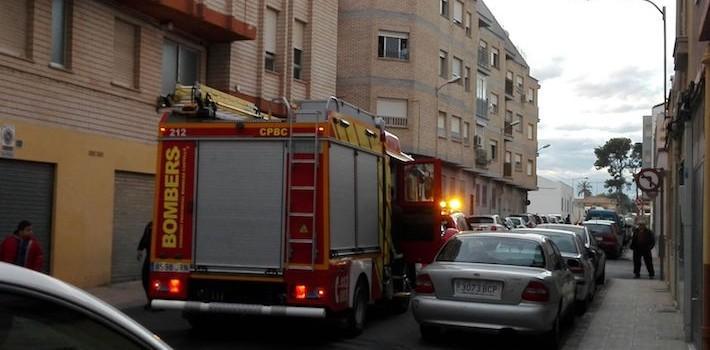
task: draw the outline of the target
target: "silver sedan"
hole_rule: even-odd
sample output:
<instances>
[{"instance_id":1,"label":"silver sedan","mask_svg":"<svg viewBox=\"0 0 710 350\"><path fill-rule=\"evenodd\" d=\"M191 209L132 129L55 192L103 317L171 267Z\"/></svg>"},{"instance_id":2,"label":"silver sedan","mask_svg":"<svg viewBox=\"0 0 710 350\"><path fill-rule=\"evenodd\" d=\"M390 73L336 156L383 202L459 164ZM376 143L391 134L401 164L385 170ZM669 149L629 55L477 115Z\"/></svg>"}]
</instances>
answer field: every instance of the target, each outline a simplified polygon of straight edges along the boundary
<instances>
[{"instance_id":1,"label":"silver sedan","mask_svg":"<svg viewBox=\"0 0 710 350\"><path fill-rule=\"evenodd\" d=\"M436 338L442 328L466 328L483 331L514 331L520 333L541 334L550 348L558 347L560 322L574 317L572 312L575 299L575 280L556 246L548 237L534 234L489 233L462 233L450 239L438 254L434 262L422 269L417 277L416 292L412 305L413 314L420 326L422 337L426 339Z\"/></svg>"}]
</instances>

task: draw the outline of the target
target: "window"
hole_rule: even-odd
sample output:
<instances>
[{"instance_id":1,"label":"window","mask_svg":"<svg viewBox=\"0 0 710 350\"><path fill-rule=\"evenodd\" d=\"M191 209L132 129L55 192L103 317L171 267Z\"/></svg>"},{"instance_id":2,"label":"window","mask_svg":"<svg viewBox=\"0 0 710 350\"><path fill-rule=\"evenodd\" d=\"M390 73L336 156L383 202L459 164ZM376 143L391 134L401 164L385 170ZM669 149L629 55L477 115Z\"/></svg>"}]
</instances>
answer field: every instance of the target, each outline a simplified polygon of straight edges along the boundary
<instances>
[{"instance_id":1,"label":"window","mask_svg":"<svg viewBox=\"0 0 710 350\"><path fill-rule=\"evenodd\" d=\"M462 66L463 64L460 58L455 57L453 58L452 73L452 77L457 77L462 78ZM463 83L463 79L459 79L457 83L457 84L462 85Z\"/></svg>"},{"instance_id":2,"label":"window","mask_svg":"<svg viewBox=\"0 0 710 350\"><path fill-rule=\"evenodd\" d=\"M263 37L265 54L264 65L265 70L275 72L276 70L276 50L278 14L276 10L267 7L264 19Z\"/></svg>"},{"instance_id":3,"label":"window","mask_svg":"<svg viewBox=\"0 0 710 350\"><path fill-rule=\"evenodd\" d=\"M113 62L113 75L112 82L125 87L135 88L138 84L138 66L137 66L139 29L137 26L123 21L119 19L115 19L114 24Z\"/></svg>"},{"instance_id":4,"label":"window","mask_svg":"<svg viewBox=\"0 0 710 350\"><path fill-rule=\"evenodd\" d=\"M407 99L385 98L377 98L377 115L383 118L385 121L386 126L392 127L407 128Z\"/></svg>"},{"instance_id":5,"label":"window","mask_svg":"<svg viewBox=\"0 0 710 350\"><path fill-rule=\"evenodd\" d=\"M485 130L486 129L482 126L477 124L476 127L475 145L478 149L483 147L483 141Z\"/></svg>"},{"instance_id":6,"label":"window","mask_svg":"<svg viewBox=\"0 0 710 350\"><path fill-rule=\"evenodd\" d=\"M437 135L440 137L445 138L446 136L446 113L440 111L438 116L437 123Z\"/></svg>"},{"instance_id":7,"label":"window","mask_svg":"<svg viewBox=\"0 0 710 350\"><path fill-rule=\"evenodd\" d=\"M522 133L523 131L523 116L519 114L516 115L516 120L515 131Z\"/></svg>"},{"instance_id":8,"label":"window","mask_svg":"<svg viewBox=\"0 0 710 350\"><path fill-rule=\"evenodd\" d=\"M470 123L468 122L464 122L463 131L463 140L465 145L470 145Z\"/></svg>"},{"instance_id":9,"label":"window","mask_svg":"<svg viewBox=\"0 0 710 350\"><path fill-rule=\"evenodd\" d=\"M441 15L448 18L449 12L449 0L440 0L440 15Z\"/></svg>"},{"instance_id":10,"label":"window","mask_svg":"<svg viewBox=\"0 0 710 350\"><path fill-rule=\"evenodd\" d=\"M467 11L465 19L465 29L466 35L470 37L472 33L471 30L472 16L471 12L469 12Z\"/></svg>"},{"instance_id":11,"label":"window","mask_svg":"<svg viewBox=\"0 0 710 350\"><path fill-rule=\"evenodd\" d=\"M513 75L514 75L511 71L507 71L506 74L506 80L508 80L512 81L513 79Z\"/></svg>"},{"instance_id":12,"label":"window","mask_svg":"<svg viewBox=\"0 0 710 350\"><path fill-rule=\"evenodd\" d=\"M494 93L491 93L490 98L490 112L493 114L497 115L498 113L498 108L499 104L498 95Z\"/></svg>"},{"instance_id":13,"label":"window","mask_svg":"<svg viewBox=\"0 0 710 350\"><path fill-rule=\"evenodd\" d=\"M497 140L491 140L489 141L490 147L490 155L491 159L495 161L497 158L498 143Z\"/></svg>"},{"instance_id":14,"label":"window","mask_svg":"<svg viewBox=\"0 0 710 350\"><path fill-rule=\"evenodd\" d=\"M305 27L305 23L297 20L294 21L293 38L293 79L302 79L303 62L304 40Z\"/></svg>"},{"instance_id":15,"label":"window","mask_svg":"<svg viewBox=\"0 0 710 350\"><path fill-rule=\"evenodd\" d=\"M451 130L451 138L455 140L461 140L461 118L459 117L453 116L451 119L450 132Z\"/></svg>"},{"instance_id":16,"label":"window","mask_svg":"<svg viewBox=\"0 0 710 350\"><path fill-rule=\"evenodd\" d=\"M497 209L497 191L496 187L492 187L491 190L491 208L493 209Z\"/></svg>"},{"instance_id":17,"label":"window","mask_svg":"<svg viewBox=\"0 0 710 350\"><path fill-rule=\"evenodd\" d=\"M523 87L524 82L523 77L518 75L517 77L516 75L516 86L518 89L522 89Z\"/></svg>"},{"instance_id":18,"label":"window","mask_svg":"<svg viewBox=\"0 0 710 350\"><path fill-rule=\"evenodd\" d=\"M161 94L164 96L170 93L174 92L175 86L178 83L185 85L194 85L199 78L200 56L200 52L170 40L165 40L163 44L162 71L162 83Z\"/></svg>"},{"instance_id":19,"label":"window","mask_svg":"<svg viewBox=\"0 0 710 350\"><path fill-rule=\"evenodd\" d=\"M481 190L481 186L480 184L476 184L476 190L477 206L482 206L482 199Z\"/></svg>"},{"instance_id":20,"label":"window","mask_svg":"<svg viewBox=\"0 0 710 350\"><path fill-rule=\"evenodd\" d=\"M487 199L488 186L484 184L481 187L482 202L482 206L485 207L489 206L488 205L488 197Z\"/></svg>"},{"instance_id":21,"label":"window","mask_svg":"<svg viewBox=\"0 0 710 350\"><path fill-rule=\"evenodd\" d=\"M533 140L534 138L534 125L532 124L528 124L527 127L527 139L529 140Z\"/></svg>"},{"instance_id":22,"label":"window","mask_svg":"<svg viewBox=\"0 0 710 350\"><path fill-rule=\"evenodd\" d=\"M510 164L511 162L511 155L512 155L510 151L506 151L505 154L504 162Z\"/></svg>"},{"instance_id":23,"label":"window","mask_svg":"<svg viewBox=\"0 0 710 350\"><path fill-rule=\"evenodd\" d=\"M464 76L464 83L465 91L470 91L470 82L471 70L469 66L465 67Z\"/></svg>"},{"instance_id":24,"label":"window","mask_svg":"<svg viewBox=\"0 0 710 350\"><path fill-rule=\"evenodd\" d=\"M404 60L408 60L408 33L404 33L380 31L378 38L378 57L383 58L391 58Z\"/></svg>"},{"instance_id":25,"label":"window","mask_svg":"<svg viewBox=\"0 0 710 350\"><path fill-rule=\"evenodd\" d=\"M11 1L0 1L0 51L22 57L26 57L28 53L27 49L28 45L27 41L29 36L28 24L29 12L28 4L29 0L15 0Z\"/></svg>"},{"instance_id":26,"label":"window","mask_svg":"<svg viewBox=\"0 0 710 350\"><path fill-rule=\"evenodd\" d=\"M464 5L462 1L458 0L454 1L453 22L457 24L462 24L463 22L463 9Z\"/></svg>"},{"instance_id":27,"label":"window","mask_svg":"<svg viewBox=\"0 0 710 350\"><path fill-rule=\"evenodd\" d=\"M526 172L528 176L532 176L533 174L533 162L532 160L528 160L527 163L527 172Z\"/></svg>"},{"instance_id":28,"label":"window","mask_svg":"<svg viewBox=\"0 0 710 350\"><path fill-rule=\"evenodd\" d=\"M439 76L443 78L448 78L448 58L447 60L448 55L446 51L440 50L439 57L439 64L440 62L439 69Z\"/></svg>"},{"instance_id":29,"label":"window","mask_svg":"<svg viewBox=\"0 0 710 350\"><path fill-rule=\"evenodd\" d=\"M499 68L500 62L500 54L499 49L498 49L494 47L491 48L490 57L490 65L496 68Z\"/></svg>"},{"instance_id":30,"label":"window","mask_svg":"<svg viewBox=\"0 0 710 350\"><path fill-rule=\"evenodd\" d=\"M484 75L479 74L478 76L477 74L477 98L481 100L486 100L487 98L487 77Z\"/></svg>"},{"instance_id":31,"label":"window","mask_svg":"<svg viewBox=\"0 0 710 350\"><path fill-rule=\"evenodd\" d=\"M529 88L527 91L527 102L530 103L534 104L535 98L535 91L533 88Z\"/></svg>"},{"instance_id":32,"label":"window","mask_svg":"<svg viewBox=\"0 0 710 350\"><path fill-rule=\"evenodd\" d=\"M522 155L517 153L516 153L514 157L514 163L516 171L522 171Z\"/></svg>"},{"instance_id":33,"label":"window","mask_svg":"<svg viewBox=\"0 0 710 350\"><path fill-rule=\"evenodd\" d=\"M69 10L67 1L63 0L52 0L52 53L51 62L62 67L67 67L67 52L66 48L67 44L67 34L69 15Z\"/></svg>"},{"instance_id":34,"label":"window","mask_svg":"<svg viewBox=\"0 0 710 350\"><path fill-rule=\"evenodd\" d=\"M12 349L35 349L39 348L72 349L93 349L97 348L120 349L143 349L147 345L138 342L131 336L122 331L122 327L102 317L98 317L90 312L77 307L73 307L40 294L36 295L25 292L19 292L0 290L0 314L3 322L2 337L3 348Z\"/></svg>"}]
</instances>

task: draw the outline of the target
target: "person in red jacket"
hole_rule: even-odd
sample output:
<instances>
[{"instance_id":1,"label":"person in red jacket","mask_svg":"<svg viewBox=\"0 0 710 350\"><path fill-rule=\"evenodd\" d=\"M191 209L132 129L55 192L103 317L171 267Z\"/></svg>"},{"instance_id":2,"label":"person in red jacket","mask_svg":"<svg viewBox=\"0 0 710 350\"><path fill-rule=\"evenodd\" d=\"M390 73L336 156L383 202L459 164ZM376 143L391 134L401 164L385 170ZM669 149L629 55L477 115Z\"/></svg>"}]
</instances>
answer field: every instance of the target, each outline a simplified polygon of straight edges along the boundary
<instances>
[{"instance_id":1,"label":"person in red jacket","mask_svg":"<svg viewBox=\"0 0 710 350\"><path fill-rule=\"evenodd\" d=\"M24 220L19 223L17 228L13 234L7 236L0 244L0 261L10 263L28 268L37 271L41 271L43 266L43 252L38 240L33 236L32 225L29 221Z\"/></svg>"}]
</instances>

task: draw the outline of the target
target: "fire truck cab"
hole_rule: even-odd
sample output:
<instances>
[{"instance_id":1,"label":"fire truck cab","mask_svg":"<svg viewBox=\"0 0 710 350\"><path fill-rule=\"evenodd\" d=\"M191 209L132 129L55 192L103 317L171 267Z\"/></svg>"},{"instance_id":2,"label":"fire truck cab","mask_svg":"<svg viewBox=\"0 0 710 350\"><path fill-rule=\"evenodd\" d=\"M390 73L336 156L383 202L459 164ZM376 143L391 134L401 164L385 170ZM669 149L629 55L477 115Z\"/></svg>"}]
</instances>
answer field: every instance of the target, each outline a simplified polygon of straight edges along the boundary
<instances>
[{"instance_id":1,"label":"fire truck cab","mask_svg":"<svg viewBox=\"0 0 710 350\"><path fill-rule=\"evenodd\" d=\"M356 107L334 98L324 101L302 101L294 109L284 100L289 115L284 119L260 114L247 102L237 105L232 98L202 85L182 89L182 102L164 115L159 126L155 211L151 252L150 293L152 308L181 310L186 318L193 323L211 313L321 318L332 317L342 320L350 332L357 333L363 330L367 305L379 301L390 301L404 312L408 304L410 286L405 282L402 256L397 251L391 235L392 220L391 205L395 182L390 169L413 160L400 150L398 139L384 129L384 123Z\"/></svg>"}]
</instances>

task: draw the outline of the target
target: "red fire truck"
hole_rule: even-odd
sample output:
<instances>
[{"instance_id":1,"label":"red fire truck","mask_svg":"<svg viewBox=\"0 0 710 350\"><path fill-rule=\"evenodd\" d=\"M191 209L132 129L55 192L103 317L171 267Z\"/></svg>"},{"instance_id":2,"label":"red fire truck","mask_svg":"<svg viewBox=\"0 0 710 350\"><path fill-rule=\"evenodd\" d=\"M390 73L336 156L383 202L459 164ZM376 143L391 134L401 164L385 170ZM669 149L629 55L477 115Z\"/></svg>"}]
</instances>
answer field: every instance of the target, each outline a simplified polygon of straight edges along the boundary
<instances>
[{"instance_id":1,"label":"red fire truck","mask_svg":"<svg viewBox=\"0 0 710 350\"><path fill-rule=\"evenodd\" d=\"M445 237L446 226L442 226L437 164L430 162L415 162L401 151L397 137L385 130L381 121L351 105L334 98L324 101L303 101L293 111L284 99L289 114L283 119L260 114L250 105L237 103L230 97L204 87L197 86L182 90L182 102L164 115L160 123L158 150L155 211L151 252L150 292L152 308L182 310L185 317L195 326L211 313L322 318L339 318L350 332L359 333L363 328L368 303L389 301L405 312L409 299L410 283L402 253L431 255ZM409 229L427 230L408 245ZM398 196L396 213L392 214L392 195ZM404 183L401 191L394 191L395 178ZM398 241L392 240L393 225ZM412 257L409 262L427 262ZM398 175L393 177L391 169L397 169Z\"/></svg>"}]
</instances>

